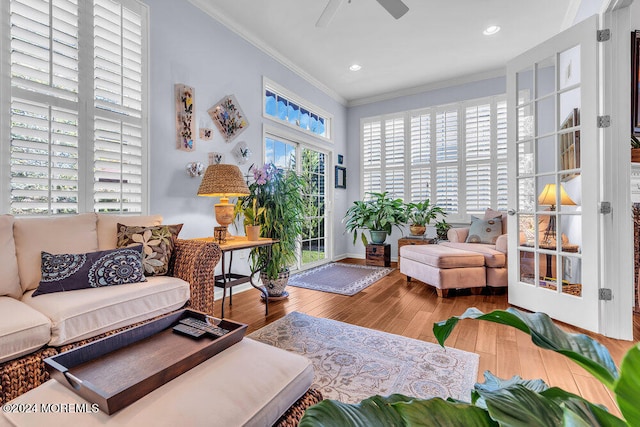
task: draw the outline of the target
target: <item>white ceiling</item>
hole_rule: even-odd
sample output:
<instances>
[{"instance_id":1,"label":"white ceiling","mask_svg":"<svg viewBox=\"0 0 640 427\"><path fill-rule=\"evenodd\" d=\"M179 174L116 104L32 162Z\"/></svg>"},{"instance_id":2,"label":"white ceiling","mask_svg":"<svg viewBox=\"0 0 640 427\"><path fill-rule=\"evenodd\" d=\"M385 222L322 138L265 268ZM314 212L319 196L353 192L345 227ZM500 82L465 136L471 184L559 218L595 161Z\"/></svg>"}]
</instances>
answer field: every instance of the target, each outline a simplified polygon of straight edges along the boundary
<instances>
[{"instance_id":1,"label":"white ceiling","mask_svg":"<svg viewBox=\"0 0 640 427\"><path fill-rule=\"evenodd\" d=\"M508 60L556 34L572 23L581 0L403 0L411 10L397 21L374 0L345 0L327 28L317 28L315 24L329 0L189 0L194 4L286 65L296 71L340 101L353 105L436 84L443 81L464 80L470 76L501 75ZM492 36L485 36L481 33L489 25L499 25L502 31ZM352 63L359 63L363 68L356 73L348 70Z\"/></svg>"}]
</instances>

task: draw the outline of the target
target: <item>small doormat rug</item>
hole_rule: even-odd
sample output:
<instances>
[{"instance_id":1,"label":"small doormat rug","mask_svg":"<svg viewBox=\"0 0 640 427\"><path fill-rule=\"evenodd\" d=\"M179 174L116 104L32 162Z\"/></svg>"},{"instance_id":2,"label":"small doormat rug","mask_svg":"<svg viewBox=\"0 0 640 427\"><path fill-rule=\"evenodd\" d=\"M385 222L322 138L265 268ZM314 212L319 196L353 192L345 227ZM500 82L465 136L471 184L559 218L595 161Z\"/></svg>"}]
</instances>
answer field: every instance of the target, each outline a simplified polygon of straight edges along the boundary
<instances>
[{"instance_id":1,"label":"small doormat rug","mask_svg":"<svg viewBox=\"0 0 640 427\"><path fill-rule=\"evenodd\" d=\"M373 395L387 395L398 393L421 398L446 397L470 401L470 393L477 378L479 358L477 354L451 348L444 349L438 345L328 319L318 318L297 312L293 312L253 333L247 337L305 356L312 362L315 372L313 388L320 390L325 398L337 400L347 403L355 403Z\"/></svg>"},{"instance_id":2,"label":"small doormat rug","mask_svg":"<svg viewBox=\"0 0 640 427\"><path fill-rule=\"evenodd\" d=\"M329 263L291 276L287 285L315 290L334 293L351 296L366 288L391 272L393 268L383 267L368 266L340 263Z\"/></svg>"}]
</instances>

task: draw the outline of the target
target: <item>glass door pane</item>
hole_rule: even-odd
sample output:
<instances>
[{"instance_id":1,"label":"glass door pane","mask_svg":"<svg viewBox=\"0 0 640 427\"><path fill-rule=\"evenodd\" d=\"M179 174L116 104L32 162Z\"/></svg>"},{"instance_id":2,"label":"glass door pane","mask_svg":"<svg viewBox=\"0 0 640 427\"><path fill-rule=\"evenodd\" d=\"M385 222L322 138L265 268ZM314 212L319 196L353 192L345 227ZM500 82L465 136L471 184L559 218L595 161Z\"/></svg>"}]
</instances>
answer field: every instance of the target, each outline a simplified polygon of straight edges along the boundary
<instances>
[{"instance_id":1,"label":"glass door pane","mask_svg":"<svg viewBox=\"0 0 640 427\"><path fill-rule=\"evenodd\" d=\"M328 258L327 250L326 215L326 154L306 148L302 148L302 175L305 181L303 192L305 202L305 222L301 239L301 254L300 258L302 268L317 264L324 261Z\"/></svg>"}]
</instances>

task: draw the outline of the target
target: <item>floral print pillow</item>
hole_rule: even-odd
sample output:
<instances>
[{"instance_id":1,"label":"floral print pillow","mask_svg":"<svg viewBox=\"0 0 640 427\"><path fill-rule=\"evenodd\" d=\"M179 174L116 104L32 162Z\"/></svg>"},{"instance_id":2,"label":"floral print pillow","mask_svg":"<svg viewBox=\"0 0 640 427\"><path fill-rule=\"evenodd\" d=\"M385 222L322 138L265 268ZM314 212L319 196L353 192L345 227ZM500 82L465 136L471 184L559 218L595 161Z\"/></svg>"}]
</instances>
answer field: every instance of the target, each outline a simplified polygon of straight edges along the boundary
<instances>
[{"instance_id":1,"label":"floral print pillow","mask_svg":"<svg viewBox=\"0 0 640 427\"><path fill-rule=\"evenodd\" d=\"M150 276L154 275L158 276L167 274L170 260L172 252L175 246L175 240L182 228L183 224L150 226L146 227L142 226L129 226L121 224L117 224L117 246L120 248L133 246L143 244L142 259L145 275Z\"/></svg>"}]
</instances>

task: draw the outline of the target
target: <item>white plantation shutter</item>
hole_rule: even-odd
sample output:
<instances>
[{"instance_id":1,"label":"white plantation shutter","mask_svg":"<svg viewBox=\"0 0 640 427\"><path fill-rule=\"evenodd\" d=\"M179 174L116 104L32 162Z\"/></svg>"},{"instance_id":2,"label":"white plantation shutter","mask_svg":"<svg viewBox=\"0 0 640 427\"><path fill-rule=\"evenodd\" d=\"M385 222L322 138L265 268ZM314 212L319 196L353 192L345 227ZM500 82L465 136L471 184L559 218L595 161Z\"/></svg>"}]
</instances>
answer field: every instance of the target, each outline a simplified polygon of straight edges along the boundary
<instances>
[{"instance_id":1,"label":"white plantation shutter","mask_svg":"<svg viewBox=\"0 0 640 427\"><path fill-rule=\"evenodd\" d=\"M435 121L436 131L436 159L438 162L453 161L457 160L458 152L458 114L457 110L450 110L452 111L437 112Z\"/></svg>"},{"instance_id":2,"label":"white plantation shutter","mask_svg":"<svg viewBox=\"0 0 640 427\"><path fill-rule=\"evenodd\" d=\"M404 199L404 186L405 140L404 117L398 117L385 121L384 144L384 174L385 178L382 190L389 193L390 198L399 198Z\"/></svg>"},{"instance_id":3,"label":"white plantation shutter","mask_svg":"<svg viewBox=\"0 0 640 427\"><path fill-rule=\"evenodd\" d=\"M431 113L416 115L411 117L410 133L411 139L410 187L411 202L419 202L431 198L431 164Z\"/></svg>"},{"instance_id":4,"label":"white plantation shutter","mask_svg":"<svg viewBox=\"0 0 640 427\"><path fill-rule=\"evenodd\" d=\"M436 174L436 204L449 214L454 214L458 212L458 167L453 165L451 166L447 166L437 167Z\"/></svg>"},{"instance_id":5,"label":"white plantation shutter","mask_svg":"<svg viewBox=\"0 0 640 427\"><path fill-rule=\"evenodd\" d=\"M363 124L362 134L363 146L363 192L365 196L369 193L374 192L380 192L382 187L381 172L382 160L382 135L381 120L368 122Z\"/></svg>"},{"instance_id":6,"label":"white plantation shutter","mask_svg":"<svg viewBox=\"0 0 640 427\"><path fill-rule=\"evenodd\" d=\"M417 202L429 199L447 212L449 221L468 221L468 214L479 214L489 207L502 210L507 209L507 141L506 102L503 96L461 103L451 106L437 107L363 120L362 136L363 146L363 171L362 178L364 191L388 191L395 197L401 197L406 202Z\"/></svg>"},{"instance_id":7,"label":"white plantation shutter","mask_svg":"<svg viewBox=\"0 0 640 427\"><path fill-rule=\"evenodd\" d=\"M481 213L488 207L492 206L491 202L492 182L491 176L492 172L491 151L491 104L483 104L466 108L465 115L465 140L466 176L466 211L470 213Z\"/></svg>"},{"instance_id":8,"label":"white plantation shutter","mask_svg":"<svg viewBox=\"0 0 640 427\"><path fill-rule=\"evenodd\" d=\"M496 182L497 198L496 205L498 210L505 211L508 209L508 193L507 170L507 105L506 101L500 101L496 103L496 146L497 152L496 161L497 173Z\"/></svg>"},{"instance_id":9,"label":"white plantation shutter","mask_svg":"<svg viewBox=\"0 0 640 427\"><path fill-rule=\"evenodd\" d=\"M14 88L26 89L42 95L52 96L77 102L78 84L78 0L12 0L10 6L11 20L11 83Z\"/></svg>"},{"instance_id":10,"label":"white plantation shutter","mask_svg":"<svg viewBox=\"0 0 640 427\"><path fill-rule=\"evenodd\" d=\"M79 211L78 200L78 9L77 1L67 0L13 0L10 5L11 84L10 109L10 213L17 215L26 214L75 213Z\"/></svg>"},{"instance_id":11,"label":"white plantation shutter","mask_svg":"<svg viewBox=\"0 0 640 427\"><path fill-rule=\"evenodd\" d=\"M1 77L3 111L10 112L8 119L10 132L9 145L2 148L9 155L8 168L0 177L0 181L9 193L3 193L1 204L8 203L10 213L20 215L66 214L93 210L127 212L141 212L143 208L143 185L145 125L143 103L145 89L146 57L146 7L136 1L126 0L126 7L114 0L9 0L2 9L9 12L9 27L3 27L2 40L10 45L6 58L10 64L10 74Z\"/></svg>"},{"instance_id":12,"label":"white plantation shutter","mask_svg":"<svg viewBox=\"0 0 640 427\"><path fill-rule=\"evenodd\" d=\"M127 9L123 6L110 0L95 0L94 17L94 100L95 104L94 133L95 142L94 153L95 174L94 179L94 210L98 212L120 212L135 213L142 212L143 140L142 104L143 84L143 22L140 16Z\"/></svg>"}]
</instances>

